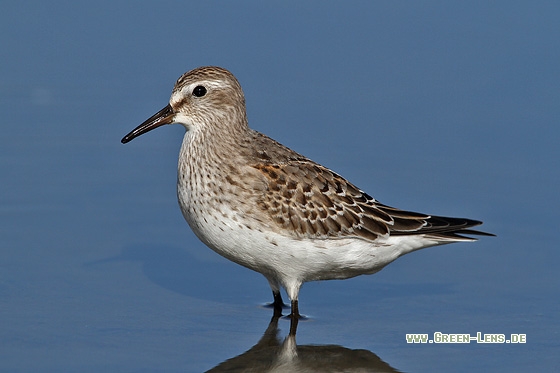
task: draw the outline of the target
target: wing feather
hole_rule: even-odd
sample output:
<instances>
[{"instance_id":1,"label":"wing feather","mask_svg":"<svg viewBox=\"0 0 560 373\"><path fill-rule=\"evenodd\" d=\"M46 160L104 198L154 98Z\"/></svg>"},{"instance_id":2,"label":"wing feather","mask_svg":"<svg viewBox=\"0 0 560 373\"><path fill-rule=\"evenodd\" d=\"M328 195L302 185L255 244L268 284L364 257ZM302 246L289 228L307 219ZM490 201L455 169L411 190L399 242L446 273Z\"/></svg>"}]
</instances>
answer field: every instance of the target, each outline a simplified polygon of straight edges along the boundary
<instances>
[{"instance_id":1,"label":"wing feather","mask_svg":"<svg viewBox=\"0 0 560 373\"><path fill-rule=\"evenodd\" d=\"M263 162L251 166L260 173L267 187L258 200L258 204L263 212L268 215L283 230L290 231L295 237L312 238L354 237L372 241L390 235L428 235L437 239L448 240L472 239L459 234L489 235L486 233L468 229L482 223L475 220L459 218L449 218L402 210L381 204L373 198L334 172L305 158L298 158L282 163Z\"/></svg>"}]
</instances>

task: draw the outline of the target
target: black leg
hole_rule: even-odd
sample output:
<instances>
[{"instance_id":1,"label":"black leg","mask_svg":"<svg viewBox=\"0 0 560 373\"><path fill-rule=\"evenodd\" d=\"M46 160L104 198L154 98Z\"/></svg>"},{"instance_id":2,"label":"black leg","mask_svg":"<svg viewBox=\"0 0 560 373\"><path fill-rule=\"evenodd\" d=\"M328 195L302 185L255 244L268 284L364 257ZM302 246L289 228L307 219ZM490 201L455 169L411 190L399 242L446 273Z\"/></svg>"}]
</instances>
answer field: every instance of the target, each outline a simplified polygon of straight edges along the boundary
<instances>
[{"instance_id":1,"label":"black leg","mask_svg":"<svg viewBox=\"0 0 560 373\"><path fill-rule=\"evenodd\" d=\"M298 300L293 300L291 303L291 312L290 317L293 319L297 319L301 318L300 313L299 315Z\"/></svg>"},{"instance_id":2,"label":"black leg","mask_svg":"<svg viewBox=\"0 0 560 373\"><path fill-rule=\"evenodd\" d=\"M273 299L274 297L273 306L275 310L277 310L281 311L282 309L285 305L283 302L282 297L280 292L274 292L273 290Z\"/></svg>"}]
</instances>

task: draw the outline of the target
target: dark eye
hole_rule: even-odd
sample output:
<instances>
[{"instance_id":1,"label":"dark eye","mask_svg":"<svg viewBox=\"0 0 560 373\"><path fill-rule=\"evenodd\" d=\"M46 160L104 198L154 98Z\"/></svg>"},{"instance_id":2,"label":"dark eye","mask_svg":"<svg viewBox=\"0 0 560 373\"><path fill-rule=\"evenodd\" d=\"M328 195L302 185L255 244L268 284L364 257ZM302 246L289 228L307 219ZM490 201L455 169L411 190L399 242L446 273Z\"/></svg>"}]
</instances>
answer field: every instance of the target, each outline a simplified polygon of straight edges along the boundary
<instances>
[{"instance_id":1,"label":"dark eye","mask_svg":"<svg viewBox=\"0 0 560 373\"><path fill-rule=\"evenodd\" d=\"M207 92L206 88L204 86L200 86L200 85L195 87L192 94L197 97L201 97L205 95Z\"/></svg>"}]
</instances>

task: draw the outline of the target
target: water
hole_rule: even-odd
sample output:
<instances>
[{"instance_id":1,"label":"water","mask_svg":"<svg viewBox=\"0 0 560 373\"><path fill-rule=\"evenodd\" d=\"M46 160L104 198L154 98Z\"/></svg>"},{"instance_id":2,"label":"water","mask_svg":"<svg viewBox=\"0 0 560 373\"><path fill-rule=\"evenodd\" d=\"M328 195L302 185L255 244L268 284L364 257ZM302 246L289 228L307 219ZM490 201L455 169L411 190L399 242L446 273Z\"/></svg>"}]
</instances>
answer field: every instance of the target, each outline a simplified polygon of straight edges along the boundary
<instances>
[{"instance_id":1,"label":"water","mask_svg":"<svg viewBox=\"0 0 560 373\"><path fill-rule=\"evenodd\" d=\"M266 6L255 3L243 11L238 5L121 2L110 5L21 3L4 6L1 18L0 108L3 120L0 141L0 245L0 371L218 371L251 363L303 370L316 370L364 367L386 371L558 370L559 304L558 249L558 117L559 50L556 5L474 4L465 10L449 4L412 5L408 3L313 6ZM406 255L376 275L347 280L305 284L300 294L300 311L310 319L300 322L295 339L287 338L289 321L282 318L271 324L272 310L262 306L273 299L264 277L221 259L196 239L182 218L175 197L175 164L184 129L167 125L124 146L119 142L123 135L165 105L175 79L185 71L203 64L218 64L235 72L245 90L251 126L333 169L388 205L435 214L463 216L486 221L484 228L499 237L433 248ZM406 344L406 333L519 333L528 335L526 344Z\"/></svg>"}]
</instances>

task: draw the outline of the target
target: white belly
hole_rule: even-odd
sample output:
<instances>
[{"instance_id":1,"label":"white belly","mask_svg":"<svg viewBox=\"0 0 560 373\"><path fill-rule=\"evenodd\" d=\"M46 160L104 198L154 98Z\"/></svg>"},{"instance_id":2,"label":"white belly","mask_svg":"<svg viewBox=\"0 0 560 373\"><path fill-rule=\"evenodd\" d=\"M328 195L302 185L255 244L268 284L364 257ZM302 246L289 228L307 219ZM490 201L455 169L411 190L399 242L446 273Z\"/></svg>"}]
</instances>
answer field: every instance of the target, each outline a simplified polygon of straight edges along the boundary
<instances>
[{"instance_id":1,"label":"white belly","mask_svg":"<svg viewBox=\"0 0 560 373\"><path fill-rule=\"evenodd\" d=\"M195 211L200 211L194 206L187 206L181 203L184 216L193 231L206 245L219 254L232 261L263 274L268 278L274 278L283 283L292 280L302 282L332 279L344 279L363 274L373 274L405 253L411 251L411 247L399 244L393 240L376 243L357 238L331 239L300 239L281 235L271 230L259 229L253 223L250 228L236 218L234 213L221 210L201 215Z\"/></svg>"}]
</instances>

